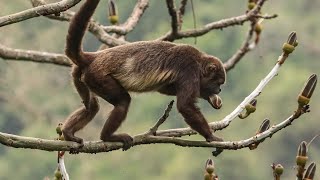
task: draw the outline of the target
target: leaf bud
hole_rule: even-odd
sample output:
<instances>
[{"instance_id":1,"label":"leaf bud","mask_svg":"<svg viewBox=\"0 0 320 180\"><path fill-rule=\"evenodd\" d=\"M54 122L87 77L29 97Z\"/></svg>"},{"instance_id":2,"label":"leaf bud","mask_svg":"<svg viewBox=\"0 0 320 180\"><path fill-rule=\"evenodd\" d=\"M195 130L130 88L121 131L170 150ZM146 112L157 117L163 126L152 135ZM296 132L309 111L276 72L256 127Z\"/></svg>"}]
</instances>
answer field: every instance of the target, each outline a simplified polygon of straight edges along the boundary
<instances>
[{"instance_id":1,"label":"leaf bud","mask_svg":"<svg viewBox=\"0 0 320 180\"><path fill-rule=\"evenodd\" d=\"M282 48L283 52L283 53L288 54L292 53L295 49L296 48L292 45L287 43L284 43Z\"/></svg>"}]
</instances>

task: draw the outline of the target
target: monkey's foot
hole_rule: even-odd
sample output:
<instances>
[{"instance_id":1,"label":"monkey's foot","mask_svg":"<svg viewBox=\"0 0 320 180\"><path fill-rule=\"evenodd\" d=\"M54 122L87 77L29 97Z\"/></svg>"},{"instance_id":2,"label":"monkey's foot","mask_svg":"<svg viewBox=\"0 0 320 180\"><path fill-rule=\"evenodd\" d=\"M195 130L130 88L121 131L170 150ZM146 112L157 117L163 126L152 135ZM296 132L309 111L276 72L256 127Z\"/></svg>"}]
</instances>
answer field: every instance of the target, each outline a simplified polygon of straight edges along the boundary
<instances>
[{"instance_id":1,"label":"monkey's foot","mask_svg":"<svg viewBox=\"0 0 320 180\"><path fill-rule=\"evenodd\" d=\"M213 134L208 138L206 138L206 141L209 142L216 141L220 141L220 142L224 140L220 137Z\"/></svg>"},{"instance_id":2,"label":"monkey's foot","mask_svg":"<svg viewBox=\"0 0 320 180\"><path fill-rule=\"evenodd\" d=\"M114 134L110 136L102 136L100 137L102 141L107 142L122 142L123 144L123 151L125 151L132 147L133 143L133 138L129 135L125 133L120 133L122 134Z\"/></svg>"},{"instance_id":3,"label":"monkey's foot","mask_svg":"<svg viewBox=\"0 0 320 180\"><path fill-rule=\"evenodd\" d=\"M73 133L66 130L62 130L62 134L63 134L65 140L67 141L71 141L76 142L80 144L79 148L83 147L84 143L83 144L83 139L75 136L74 135Z\"/></svg>"}]
</instances>

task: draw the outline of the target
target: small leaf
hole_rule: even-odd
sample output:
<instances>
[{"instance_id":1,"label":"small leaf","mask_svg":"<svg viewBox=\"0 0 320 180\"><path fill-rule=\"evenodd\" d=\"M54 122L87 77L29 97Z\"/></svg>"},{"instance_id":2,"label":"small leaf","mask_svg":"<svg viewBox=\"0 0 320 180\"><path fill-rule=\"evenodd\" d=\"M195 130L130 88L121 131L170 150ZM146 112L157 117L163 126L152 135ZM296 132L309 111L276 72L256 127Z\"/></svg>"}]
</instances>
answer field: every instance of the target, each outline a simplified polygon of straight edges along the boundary
<instances>
[{"instance_id":1,"label":"small leaf","mask_svg":"<svg viewBox=\"0 0 320 180\"><path fill-rule=\"evenodd\" d=\"M269 119L265 119L260 126L258 131L257 134L262 133L269 129L270 127L270 120Z\"/></svg>"},{"instance_id":2,"label":"small leaf","mask_svg":"<svg viewBox=\"0 0 320 180\"><path fill-rule=\"evenodd\" d=\"M300 94L303 96L307 98L311 98L311 97L313 93L315 88L316 88L317 80L317 76L316 74L312 74L308 79L304 86L304 87Z\"/></svg>"},{"instance_id":3,"label":"small leaf","mask_svg":"<svg viewBox=\"0 0 320 180\"><path fill-rule=\"evenodd\" d=\"M301 156L307 156L307 143L304 141L302 141L299 146L298 149L298 154L296 155Z\"/></svg>"},{"instance_id":4,"label":"small leaf","mask_svg":"<svg viewBox=\"0 0 320 180\"><path fill-rule=\"evenodd\" d=\"M316 165L313 161L308 167L304 177L304 179L312 179L310 180L314 179L316 169Z\"/></svg>"},{"instance_id":5,"label":"small leaf","mask_svg":"<svg viewBox=\"0 0 320 180\"><path fill-rule=\"evenodd\" d=\"M212 174L214 171L214 164L213 160L209 158L206 163L206 164L205 168L207 173Z\"/></svg>"},{"instance_id":6,"label":"small leaf","mask_svg":"<svg viewBox=\"0 0 320 180\"><path fill-rule=\"evenodd\" d=\"M288 37L287 43L291 45L295 45L295 43L297 40L297 36L295 31L294 31L290 33Z\"/></svg>"},{"instance_id":7,"label":"small leaf","mask_svg":"<svg viewBox=\"0 0 320 180\"><path fill-rule=\"evenodd\" d=\"M109 12L109 16L116 16L117 14L117 7L114 1L113 0L109 0L108 4Z\"/></svg>"}]
</instances>

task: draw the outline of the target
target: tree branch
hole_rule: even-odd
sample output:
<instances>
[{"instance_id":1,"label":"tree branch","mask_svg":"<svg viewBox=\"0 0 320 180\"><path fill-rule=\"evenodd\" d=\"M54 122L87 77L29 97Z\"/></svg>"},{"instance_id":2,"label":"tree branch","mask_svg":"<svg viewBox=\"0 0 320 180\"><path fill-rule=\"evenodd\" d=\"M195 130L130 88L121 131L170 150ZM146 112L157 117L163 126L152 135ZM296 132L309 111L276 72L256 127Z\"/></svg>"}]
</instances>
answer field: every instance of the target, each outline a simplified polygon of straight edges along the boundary
<instances>
[{"instance_id":1,"label":"tree branch","mask_svg":"<svg viewBox=\"0 0 320 180\"><path fill-rule=\"evenodd\" d=\"M224 61L224 66L226 70L227 71L228 71L235 67L235 66L247 52L251 51L256 46L255 42L250 43L251 40L253 36L255 24L256 24L255 22L251 22L251 24L249 30L245 39L242 45L238 51L229 59L225 62Z\"/></svg>"},{"instance_id":2,"label":"tree branch","mask_svg":"<svg viewBox=\"0 0 320 180\"><path fill-rule=\"evenodd\" d=\"M207 24L203 27L202 28L184 31L180 31L178 32L173 36L172 37L171 32L169 32L165 35L164 36L157 39L157 40L172 41L179 39L191 37L196 37L201 36L215 29L221 29L225 28L229 26L237 25L241 25L245 22L256 16L257 16L266 0L259 0L259 1L254 9L243 15L220 20L218 21Z\"/></svg>"},{"instance_id":3,"label":"tree branch","mask_svg":"<svg viewBox=\"0 0 320 180\"><path fill-rule=\"evenodd\" d=\"M157 131L161 124L163 124L165 121L169 116L169 114L172 108L174 101L172 100L168 105L162 117L160 118L159 119L153 127L151 128L150 129L147 133L152 135L156 135L156 131Z\"/></svg>"},{"instance_id":4,"label":"tree branch","mask_svg":"<svg viewBox=\"0 0 320 180\"><path fill-rule=\"evenodd\" d=\"M110 47L112 47L128 43L129 42L123 41L125 40L115 38L110 35L104 31L103 26L101 25L97 22L92 19L90 21L88 30L95 36L96 36L99 41L109 46ZM67 11L59 13L59 15L47 15L46 17L50 18L51 19L63 21L67 21L69 22L73 17L75 13L69 10L70 11ZM32 3L34 5L44 4L45 3L39 0L33 0Z\"/></svg>"},{"instance_id":5,"label":"tree branch","mask_svg":"<svg viewBox=\"0 0 320 180\"><path fill-rule=\"evenodd\" d=\"M53 140L49 140L37 138L19 136L0 132L0 143L9 146L17 148L22 148L35 149L49 151L68 151L76 149L80 152L85 153L92 153L107 152L117 150L122 148L122 143L116 143L97 141L84 142L84 146L81 148L79 148L79 144L72 142ZM268 130L262 133L247 139L238 141L212 142L187 140L177 138L173 137L155 136L143 134L139 135L133 137L134 141L134 146L145 144L174 144L178 146L187 147L204 147L226 149L233 150L240 149L248 147L253 144L257 144L263 142L266 138L271 136L282 129L292 124L293 120L298 119L293 115L288 118L282 122L278 124L273 126Z\"/></svg>"},{"instance_id":6,"label":"tree branch","mask_svg":"<svg viewBox=\"0 0 320 180\"><path fill-rule=\"evenodd\" d=\"M0 44L0 57L6 60L23 61L30 61L40 63L47 63L65 66L71 66L71 62L65 55L52 53L35 51L29 50L14 49L4 46Z\"/></svg>"},{"instance_id":7,"label":"tree branch","mask_svg":"<svg viewBox=\"0 0 320 180\"><path fill-rule=\"evenodd\" d=\"M61 0L60 2L54 3L49 4L36 7L17 13L9 15L2 17L0 17L0 27L11 24L26 20L32 18L37 17L43 15L56 14L60 12L64 11L72 7L81 1L82 0Z\"/></svg>"},{"instance_id":8,"label":"tree branch","mask_svg":"<svg viewBox=\"0 0 320 180\"><path fill-rule=\"evenodd\" d=\"M185 13L185 10L187 3L188 0L181 0L180 5L179 11L178 12L178 16L179 30L181 30L183 21L183 17Z\"/></svg>"},{"instance_id":9,"label":"tree branch","mask_svg":"<svg viewBox=\"0 0 320 180\"><path fill-rule=\"evenodd\" d=\"M126 22L121 25L117 26L104 26L103 28L106 32L113 33L118 33L116 34L124 35L132 31L136 26L147 8L149 5L149 0L139 0L136 4L130 16L126 21Z\"/></svg>"},{"instance_id":10,"label":"tree branch","mask_svg":"<svg viewBox=\"0 0 320 180\"><path fill-rule=\"evenodd\" d=\"M173 38L177 35L178 31L178 18L177 13L174 2L173 0L166 0L166 2L169 14L171 17L171 31L168 38Z\"/></svg>"}]
</instances>

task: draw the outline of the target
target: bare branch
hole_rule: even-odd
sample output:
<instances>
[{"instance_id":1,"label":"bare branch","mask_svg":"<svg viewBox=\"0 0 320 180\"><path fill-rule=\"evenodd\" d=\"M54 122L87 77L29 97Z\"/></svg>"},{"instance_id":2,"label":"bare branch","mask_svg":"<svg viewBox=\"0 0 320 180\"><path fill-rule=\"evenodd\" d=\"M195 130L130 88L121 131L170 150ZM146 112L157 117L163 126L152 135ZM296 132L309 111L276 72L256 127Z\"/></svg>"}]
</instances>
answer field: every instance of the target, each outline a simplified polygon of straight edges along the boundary
<instances>
[{"instance_id":1,"label":"bare branch","mask_svg":"<svg viewBox=\"0 0 320 180\"><path fill-rule=\"evenodd\" d=\"M95 36L96 36L99 41L103 43L108 45L108 46L112 47L128 43L126 41L119 39L113 37L104 31L103 26L102 26L97 22L92 19L90 21L88 30ZM70 21L74 15L75 13L69 10L70 11L67 11L59 13L59 15L47 15L48 18L63 21ZM41 3L40 0L33 0L40 3ZM33 5L35 5L34 2Z\"/></svg>"},{"instance_id":2,"label":"bare branch","mask_svg":"<svg viewBox=\"0 0 320 180\"><path fill-rule=\"evenodd\" d=\"M174 101L172 100L168 105L162 117L157 121L155 125L151 128L150 129L147 133L149 134L156 135L156 132L161 124L163 124L168 117L169 117L169 114L172 108Z\"/></svg>"},{"instance_id":3,"label":"bare branch","mask_svg":"<svg viewBox=\"0 0 320 180\"><path fill-rule=\"evenodd\" d=\"M6 47L0 44L0 57L6 60L23 61L30 61L40 63L48 63L65 66L71 66L71 62L65 55L45 52L34 51L30 50L12 49L13 48Z\"/></svg>"},{"instance_id":4,"label":"bare branch","mask_svg":"<svg viewBox=\"0 0 320 180\"><path fill-rule=\"evenodd\" d=\"M256 44L255 43L255 42L250 43L251 40L253 36L255 24L256 24L255 22L251 22L251 25L246 37L246 38L239 50L229 59L225 62L224 61L224 66L226 70L227 71L232 70L230 69L234 68L235 64L237 64L245 54L254 48Z\"/></svg>"},{"instance_id":5,"label":"bare branch","mask_svg":"<svg viewBox=\"0 0 320 180\"><path fill-rule=\"evenodd\" d=\"M266 0L259 0L259 1L254 9L243 15L220 20L218 21L207 24L203 27L195 30L196 29L184 31L179 32L174 36L171 35L171 32L169 32L165 35L164 36L157 39L158 40L173 41L179 39L191 37L196 37L201 36L215 29L221 29L225 28L229 26L237 25L241 25L245 22L248 21L255 16L257 16L260 11L261 8Z\"/></svg>"},{"instance_id":6,"label":"bare branch","mask_svg":"<svg viewBox=\"0 0 320 180\"><path fill-rule=\"evenodd\" d=\"M105 31L111 33L109 32L116 33L122 35L124 35L132 31L137 24L147 8L149 4L149 0L139 0L136 4L130 16L126 21L126 22L121 25L117 26L107 26L103 27Z\"/></svg>"},{"instance_id":7,"label":"bare branch","mask_svg":"<svg viewBox=\"0 0 320 180\"><path fill-rule=\"evenodd\" d=\"M92 153L107 152L117 150L122 148L122 143L112 143L99 141L95 141L85 142L83 147L79 149L79 144L72 142L53 140L49 140L30 137L26 137L20 136L4 133L0 133L0 143L5 145L17 148L25 148L42 150L47 151L68 151L76 149L80 152L85 153ZM292 124L292 122L296 119L293 115L288 118L282 122L278 124L273 126L268 130L264 132L247 139L238 141L212 142L187 140L177 138L173 137L155 136L145 135L147 134L138 135L133 137L134 141L134 146L145 144L153 144L157 143L166 144L173 144L184 147L205 147L225 149L234 150L248 147L253 144L260 143L277 132L286 127Z\"/></svg>"},{"instance_id":8,"label":"bare branch","mask_svg":"<svg viewBox=\"0 0 320 180\"><path fill-rule=\"evenodd\" d=\"M178 24L179 30L181 30L183 21L183 17L185 13L185 8L187 4L187 1L189 0L181 0L180 5L180 7L178 13Z\"/></svg>"},{"instance_id":9,"label":"bare branch","mask_svg":"<svg viewBox=\"0 0 320 180\"><path fill-rule=\"evenodd\" d=\"M177 13L174 2L173 0L166 0L166 2L169 14L171 17L171 31L168 38L173 38L177 35L178 31L178 18Z\"/></svg>"},{"instance_id":10,"label":"bare branch","mask_svg":"<svg viewBox=\"0 0 320 180\"><path fill-rule=\"evenodd\" d=\"M0 27L11 24L26 20L27 19L33 18L36 17L43 15L56 14L60 12L64 11L72 7L81 1L82 0L61 0L60 2L43 5L36 7L17 13L9 15L2 17L0 17Z\"/></svg>"}]
</instances>

